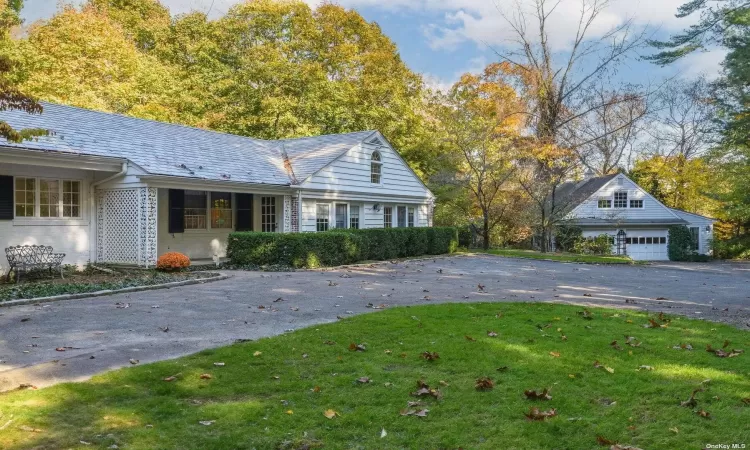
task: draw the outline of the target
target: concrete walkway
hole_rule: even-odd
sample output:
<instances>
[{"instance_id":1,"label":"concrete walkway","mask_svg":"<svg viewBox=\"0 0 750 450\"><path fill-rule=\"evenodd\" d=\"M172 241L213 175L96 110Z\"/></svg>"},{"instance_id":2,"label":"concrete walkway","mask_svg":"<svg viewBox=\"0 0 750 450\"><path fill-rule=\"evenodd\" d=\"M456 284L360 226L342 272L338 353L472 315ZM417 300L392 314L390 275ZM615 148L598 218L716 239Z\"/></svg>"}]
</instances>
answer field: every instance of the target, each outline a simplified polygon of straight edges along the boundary
<instances>
[{"instance_id":1,"label":"concrete walkway","mask_svg":"<svg viewBox=\"0 0 750 450\"><path fill-rule=\"evenodd\" d=\"M451 302L504 301L552 301L656 310L727 322L744 329L750 327L750 272L745 265L707 266L604 266L537 261L481 255L434 259L396 264L387 263L329 270L286 273L228 272L232 277L227 280L185 287L0 309L0 391L15 388L22 383L31 383L39 387L63 381L82 380L100 372L130 365L129 360L138 360L139 364L181 356L208 348L230 344L238 339L255 339L374 310L367 304L394 306Z\"/></svg>"}]
</instances>

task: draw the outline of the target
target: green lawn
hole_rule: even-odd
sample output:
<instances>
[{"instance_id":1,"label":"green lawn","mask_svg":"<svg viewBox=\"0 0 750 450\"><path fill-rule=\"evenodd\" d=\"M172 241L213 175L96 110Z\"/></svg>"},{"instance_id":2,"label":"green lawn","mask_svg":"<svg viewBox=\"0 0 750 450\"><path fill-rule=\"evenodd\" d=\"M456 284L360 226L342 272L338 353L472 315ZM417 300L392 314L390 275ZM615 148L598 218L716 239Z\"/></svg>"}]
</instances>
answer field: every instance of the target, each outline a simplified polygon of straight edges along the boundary
<instances>
[{"instance_id":1,"label":"green lawn","mask_svg":"<svg viewBox=\"0 0 750 450\"><path fill-rule=\"evenodd\" d=\"M343 448L586 449L598 448L597 436L646 449L700 449L709 443L750 443L750 353L724 359L706 351L707 343L718 349L728 340L726 350L750 348L750 333L723 325L674 317L659 318L636 312L595 309L585 318L580 307L546 304L492 304L433 305L385 310L254 342L247 342L170 361L128 368L98 376L86 383L60 385L45 389L17 391L0 396L0 428L10 421L0 432L0 448L66 448L203 449L255 448L260 449ZM412 396L420 379L441 392L441 399ZM557 415L540 422L524 417L533 406L545 412L555 408ZM528 400L523 391L550 388L551 400ZM399 414L412 400L423 403L410 410L429 410L424 417ZM478 391L474 384L479 377L491 377L495 389ZM696 407L679 406L698 388ZM439 359L429 361L419 356L426 351L439 353ZM667 327L644 328L650 318ZM624 336L633 336L641 345L629 346ZM365 351L350 350L351 343L364 345ZM328 409L338 414L332 418L323 415ZM707 419L698 414L702 409L711 414ZM369 384L356 381L368 376Z\"/></svg>"},{"instance_id":2,"label":"green lawn","mask_svg":"<svg viewBox=\"0 0 750 450\"><path fill-rule=\"evenodd\" d=\"M586 255L567 253L545 253L529 250L507 249L491 249L486 251L481 251L491 254L501 256L510 257L551 260L568 262L591 263L614 264L633 264L637 263L628 257L620 256L606 256Z\"/></svg>"}]
</instances>

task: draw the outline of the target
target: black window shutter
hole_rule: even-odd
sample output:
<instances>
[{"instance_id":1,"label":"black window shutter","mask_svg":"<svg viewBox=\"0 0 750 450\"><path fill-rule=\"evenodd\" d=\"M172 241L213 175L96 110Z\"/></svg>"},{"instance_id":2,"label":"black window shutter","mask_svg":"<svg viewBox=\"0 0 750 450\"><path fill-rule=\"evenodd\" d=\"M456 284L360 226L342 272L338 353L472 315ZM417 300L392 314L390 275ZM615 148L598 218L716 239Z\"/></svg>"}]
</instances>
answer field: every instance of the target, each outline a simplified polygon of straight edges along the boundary
<instances>
[{"instance_id":1,"label":"black window shutter","mask_svg":"<svg viewBox=\"0 0 750 450\"><path fill-rule=\"evenodd\" d=\"M13 176L0 176L0 220L13 220L14 216L14 209L13 211L14 203L13 199L14 197L14 191Z\"/></svg>"},{"instance_id":2,"label":"black window shutter","mask_svg":"<svg viewBox=\"0 0 750 450\"><path fill-rule=\"evenodd\" d=\"M184 190L178 189L169 189L169 208L168 231L170 233L184 233Z\"/></svg>"},{"instance_id":3,"label":"black window shutter","mask_svg":"<svg viewBox=\"0 0 750 450\"><path fill-rule=\"evenodd\" d=\"M235 196L237 208L236 231L253 231L253 194L238 193Z\"/></svg>"}]
</instances>

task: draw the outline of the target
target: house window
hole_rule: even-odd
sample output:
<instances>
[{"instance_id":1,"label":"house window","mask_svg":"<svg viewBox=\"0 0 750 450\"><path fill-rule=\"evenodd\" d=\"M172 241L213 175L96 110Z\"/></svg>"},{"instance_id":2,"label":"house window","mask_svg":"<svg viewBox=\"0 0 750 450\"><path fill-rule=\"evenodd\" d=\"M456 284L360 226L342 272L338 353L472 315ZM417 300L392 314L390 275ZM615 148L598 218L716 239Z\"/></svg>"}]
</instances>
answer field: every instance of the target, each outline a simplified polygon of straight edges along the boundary
<instances>
[{"instance_id":1,"label":"house window","mask_svg":"<svg viewBox=\"0 0 750 450\"><path fill-rule=\"evenodd\" d=\"M63 188L63 205L62 209L63 213L63 217L80 217L80 181L63 180L62 184Z\"/></svg>"},{"instance_id":2,"label":"house window","mask_svg":"<svg viewBox=\"0 0 750 450\"><path fill-rule=\"evenodd\" d=\"M371 183L376 184L380 184L382 176L382 158L380 152L374 151L371 155Z\"/></svg>"},{"instance_id":3,"label":"house window","mask_svg":"<svg viewBox=\"0 0 750 450\"><path fill-rule=\"evenodd\" d=\"M383 227L386 228L391 228L392 226L392 207L390 206L385 206L384 208L383 206L384 220Z\"/></svg>"},{"instance_id":4,"label":"house window","mask_svg":"<svg viewBox=\"0 0 750 450\"><path fill-rule=\"evenodd\" d=\"M599 199L598 202L598 208L602 209L606 209L611 208L612 202L610 199Z\"/></svg>"},{"instance_id":5,"label":"house window","mask_svg":"<svg viewBox=\"0 0 750 450\"><path fill-rule=\"evenodd\" d=\"M231 193L211 192L211 228L222 229L232 229L233 227L232 197Z\"/></svg>"},{"instance_id":6,"label":"house window","mask_svg":"<svg viewBox=\"0 0 750 450\"><path fill-rule=\"evenodd\" d=\"M406 227L406 214L407 210L406 206L398 206L397 209L397 227L401 228Z\"/></svg>"},{"instance_id":7,"label":"house window","mask_svg":"<svg viewBox=\"0 0 750 450\"><path fill-rule=\"evenodd\" d=\"M350 228L355 229L360 229L359 206L357 205L353 205L349 207L350 213Z\"/></svg>"},{"instance_id":8,"label":"house window","mask_svg":"<svg viewBox=\"0 0 750 450\"><path fill-rule=\"evenodd\" d=\"M276 220L276 197L266 196L261 197L261 232L275 232L277 227Z\"/></svg>"},{"instance_id":9,"label":"house window","mask_svg":"<svg viewBox=\"0 0 750 450\"><path fill-rule=\"evenodd\" d=\"M335 204L335 228L347 228L347 210L348 204Z\"/></svg>"},{"instance_id":10,"label":"house window","mask_svg":"<svg viewBox=\"0 0 750 450\"><path fill-rule=\"evenodd\" d=\"M43 179L15 177L15 217L68 218L77 218L81 216L81 186L80 181L52 179ZM39 204L38 212L36 208L37 200Z\"/></svg>"},{"instance_id":11,"label":"house window","mask_svg":"<svg viewBox=\"0 0 750 450\"><path fill-rule=\"evenodd\" d=\"M619 191L614 193L614 208L627 208L628 202L628 195L626 191Z\"/></svg>"},{"instance_id":12,"label":"house window","mask_svg":"<svg viewBox=\"0 0 750 450\"><path fill-rule=\"evenodd\" d=\"M39 182L40 194L39 198L40 208L40 217L59 217L59 204L60 198L59 194L60 190L59 181L55 180L40 179Z\"/></svg>"},{"instance_id":13,"label":"house window","mask_svg":"<svg viewBox=\"0 0 750 450\"><path fill-rule=\"evenodd\" d=\"M643 204L644 206L643 200L635 200L631 199L630 202L630 208L643 208Z\"/></svg>"},{"instance_id":14,"label":"house window","mask_svg":"<svg viewBox=\"0 0 750 450\"><path fill-rule=\"evenodd\" d=\"M35 178L23 178L15 177L15 217L33 217L35 209Z\"/></svg>"},{"instance_id":15,"label":"house window","mask_svg":"<svg viewBox=\"0 0 750 450\"><path fill-rule=\"evenodd\" d=\"M408 221L407 226L410 227L414 227L415 225L415 208L409 206L408 211Z\"/></svg>"},{"instance_id":16,"label":"house window","mask_svg":"<svg viewBox=\"0 0 750 450\"><path fill-rule=\"evenodd\" d=\"M326 204L317 204L316 215L316 230L320 232L329 230L330 205Z\"/></svg>"},{"instance_id":17,"label":"house window","mask_svg":"<svg viewBox=\"0 0 750 450\"><path fill-rule=\"evenodd\" d=\"M690 227L689 230L690 230L691 238L691 248L696 251L700 250L699 249L699 227Z\"/></svg>"},{"instance_id":18,"label":"house window","mask_svg":"<svg viewBox=\"0 0 750 450\"><path fill-rule=\"evenodd\" d=\"M207 192L203 191L185 190L184 195L184 228L187 229L199 229L197 230L207 229Z\"/></svg>"}]
</instances>

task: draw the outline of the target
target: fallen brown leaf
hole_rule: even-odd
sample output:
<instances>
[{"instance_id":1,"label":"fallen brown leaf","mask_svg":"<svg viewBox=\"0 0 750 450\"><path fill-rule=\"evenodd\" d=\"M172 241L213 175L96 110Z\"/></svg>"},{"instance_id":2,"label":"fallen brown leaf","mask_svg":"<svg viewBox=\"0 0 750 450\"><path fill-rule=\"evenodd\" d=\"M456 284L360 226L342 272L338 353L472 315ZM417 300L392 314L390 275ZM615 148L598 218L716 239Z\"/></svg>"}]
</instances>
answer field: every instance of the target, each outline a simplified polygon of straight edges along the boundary
<instances>
[{"instance_id":1,"label":"fallen brown leaf","mask_svg":"<svg viewBox=\"0 0 750 450\"><path fill-rule=\"evenodd\" d=\"M610 446L615 445L618 443L616 441L610 440L600 435L596 435L598 436L596 437L598 445L603 446Z\"/></svg>"},{"instance_id":2,"label":"fallen brown leaf","mask_svg":"<svg viewBox=\"0 0 750 450\"><path fill-rule=\"evenodd\" d=\"M529 420L533 420L542 421L547 419L547 418L556 416L558 412L554 408L547 411L542 411L536 407L532 407L529 412L524 414Z\"/></svg>"},{"instance_id":3,"label":"fallen brown leaf","mask_svg":"<svg viewBox=\"0 0 750 450\"><path fill-rule=\"evenodd\" d=\"M710 413L702 409L701 410L696 412L698 415L704 418L710 419Z\"/></svg>"},{"instance_id":4,"label":"fallen brown leaf","mask_svg":"<svg viewBox=\"0 0 750 450\"><path fill-rule=\"evenodd\" d=\"M323 414L326 418L331 419L335 418L335 417L340 415L339 413L332 409L326 409Z\"/></svg>"},{"instance_id":5,"label":"fallen brown leaf","mask_svg":"<svg viewBox=\"0 0 750 450\"><path fill-rule=\"evenodd\" d=\"M476 341L476 339L470 336L466 335L465 334L465 339L469 341Z\"/></svg>"},{"instance_id":6,"label":"fallen brown leaf","mask_svg":"<svg viewBox=\"0 0 750 450\"><path fill-rule=\"evenodd\" d=\"M680 406L685 407L693 408L697 406L697 399L695 398L697 393L699 392L703 392L703 388L699 388L692 391L691 395L688 400L680 402Z\"/></svg>"},{"instance_id":7,"label":"fallen brown leaf","mask_svg":"<svg viewBox=\"0 0 750 450\"><path fill-rule=\"evenodd\" d=\"M203 373L205 374L201 374L199 378L202 379L212 379L212 375L207 373Z\"/></svg>"},{"instance_id":8,"label":"fallen brown leaf","mask_svg":"<svg viewBox=\"0 0 750 450\"><path fill-rule=\"evenodd\" d=\"M356 382L364 384L372 382L371 381L369 377L361 377L356 380L358 381Z\"/></svg>"},{"instance_id":9,"label":"fallen brown leaf","mask_svg":"<svg viewBox=\"0 0 750 450\"><path fill-rule=\"evenodd\" d=\"M350 343L349 348L350 351L358 351L362 352L366 351L366 346L363 344Z\"/></svg>"},{"instance_id":10,"label":"fallen brown leaf","mask_svg":"<svg viewBox=\"0 0 750 450\"><path fill-rule=\"evenodd\" d=\"M549 390L550 389L546 388L540 392L533 390L524 390L524 394L528 399L535 400L551 400L553 396L549 395Z\"/></svg>"},{"instance_id":11,"label":"fallen brown leaf","mask_svg":"<svg viewBox=\"0 0 750 450\"><path fill-rule=\"evenodd\" d=\"M426 360L429 361L433 361L440 358L439 354L437 352L433 352L425 351L420 356L421 358Z\"/></svg>"},{"instance_id":12,"label":"fallen brown leaf","mask_svg":"<svg viewBox=\"0 0 750 450\"><path fill-rule=\"evenodd\" d=\"M550 351L549 354L550 356L555 357L559 357L562 355L558 352L556 352Z\"/></svg>"},{"instance_id":13,"label":"fallen brown leaf","mask_svg":"<svg viewBox=\"0 0 750 450\"><path fill-rule=\"evenodd\" d=\"M487 377L479 377L475 382L475 389L478 390L484 391L493 389L494 385L494 381Z\"/></svg>"}]
</instances>

